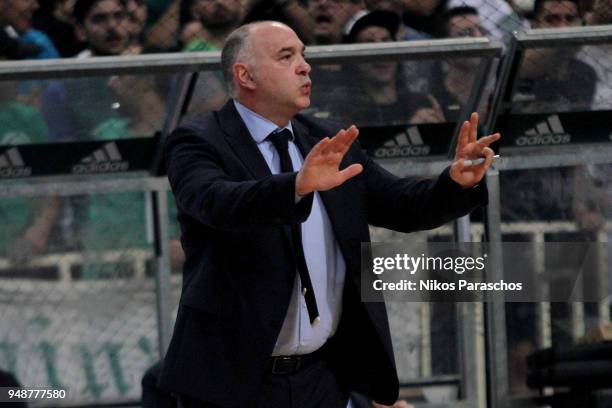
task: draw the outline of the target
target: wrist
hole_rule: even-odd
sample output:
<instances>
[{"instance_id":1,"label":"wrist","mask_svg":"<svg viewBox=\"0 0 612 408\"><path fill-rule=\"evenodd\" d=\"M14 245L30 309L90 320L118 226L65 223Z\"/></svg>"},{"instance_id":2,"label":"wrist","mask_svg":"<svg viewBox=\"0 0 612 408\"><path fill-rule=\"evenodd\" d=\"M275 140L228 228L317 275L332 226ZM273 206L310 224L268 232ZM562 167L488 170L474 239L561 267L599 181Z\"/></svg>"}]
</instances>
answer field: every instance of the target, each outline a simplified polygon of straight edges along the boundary
<instances>
[{"instance_id":1,"label":"wrist","mask_svg":"<svg viewBox=\"0 0 612 408\"><path fill-rule=\"evenodd\" d=\"M298 172L296 177L295 192L296 196L300 197L301 198L307 195L313 191L308 191L307 187L304 184L301 172Z\"/></svg>"}]
</instances>

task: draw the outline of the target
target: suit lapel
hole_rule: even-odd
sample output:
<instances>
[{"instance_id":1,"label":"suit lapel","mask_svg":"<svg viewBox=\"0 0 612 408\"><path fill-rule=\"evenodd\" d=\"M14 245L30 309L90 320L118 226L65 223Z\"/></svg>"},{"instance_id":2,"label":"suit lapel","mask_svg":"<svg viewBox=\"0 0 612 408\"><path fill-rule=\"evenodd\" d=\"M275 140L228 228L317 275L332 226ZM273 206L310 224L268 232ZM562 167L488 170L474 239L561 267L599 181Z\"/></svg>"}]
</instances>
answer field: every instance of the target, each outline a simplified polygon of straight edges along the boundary
<instances>
[{"instance_id":1,"label":"suit lapel","mask_svg":"<svg viewBox=\"0 0 612 408\"><path fill-rule=\"evenodd\" d=\"M237 111L231 98L217 114L219 124L226 136L226 139L234 151L254 178L260 179L271 175L271 172L256 143L253 139Z\"/></svg>"}]
</instances>

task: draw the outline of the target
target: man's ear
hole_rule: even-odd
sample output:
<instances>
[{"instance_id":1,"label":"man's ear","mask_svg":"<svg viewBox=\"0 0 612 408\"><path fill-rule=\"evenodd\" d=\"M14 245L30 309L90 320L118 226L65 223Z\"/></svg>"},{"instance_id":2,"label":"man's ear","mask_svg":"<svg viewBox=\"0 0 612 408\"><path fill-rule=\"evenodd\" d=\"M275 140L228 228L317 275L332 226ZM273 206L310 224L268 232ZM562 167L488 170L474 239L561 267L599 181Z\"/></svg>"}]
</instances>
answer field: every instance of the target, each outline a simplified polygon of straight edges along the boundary
<instances>
[{"instance_id":1,"label":"man's ear","mask_svg":"<svg viewBox=\"0 0 612 408\"><path fill-rule=\"evenodd\" d=\"M81 24L77 23L75 26L75 34L77 38L80 42L87 42L87 37L84 26Z\"/></svg>"},{"instance_id":2,"label":"man's ear","mask_svg":"<svg viewBox=\"0 0 612 408\"><path fill-rule=\"evenodd\" d=\"M233 69L234 77L239 86L247 89L254 90L256 86L252 73L247 65L242 63L235 63Z\"/></svg>"}]
</instances>

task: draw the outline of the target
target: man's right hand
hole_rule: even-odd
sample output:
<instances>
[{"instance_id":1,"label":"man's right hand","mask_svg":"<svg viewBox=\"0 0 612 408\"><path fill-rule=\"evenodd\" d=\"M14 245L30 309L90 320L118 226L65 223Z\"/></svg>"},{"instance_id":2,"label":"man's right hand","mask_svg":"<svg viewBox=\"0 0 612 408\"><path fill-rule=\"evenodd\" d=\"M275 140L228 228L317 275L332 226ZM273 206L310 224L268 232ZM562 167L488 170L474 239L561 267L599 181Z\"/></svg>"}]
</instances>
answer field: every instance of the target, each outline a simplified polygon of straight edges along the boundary
<instances>
[{"instance_id":1,"label":"man's right hand","mask_svg":"<svg viewBox=\"0 0 612 408\"><path fill-rule=\"evenodd\" d=\"M339 170L340 163L352 144L356 139L359 133L357 127L353 125L346 130L342 129L332 138L327 137L316 144L306 157L304 163L297 176L296 181L296 193L300 196L304 196L314 191L324 191L329 190L340 185L349 179L357 175L363 171L363 166L360 164L353 164L342 170Z\"/></svg>"}]
</instances>

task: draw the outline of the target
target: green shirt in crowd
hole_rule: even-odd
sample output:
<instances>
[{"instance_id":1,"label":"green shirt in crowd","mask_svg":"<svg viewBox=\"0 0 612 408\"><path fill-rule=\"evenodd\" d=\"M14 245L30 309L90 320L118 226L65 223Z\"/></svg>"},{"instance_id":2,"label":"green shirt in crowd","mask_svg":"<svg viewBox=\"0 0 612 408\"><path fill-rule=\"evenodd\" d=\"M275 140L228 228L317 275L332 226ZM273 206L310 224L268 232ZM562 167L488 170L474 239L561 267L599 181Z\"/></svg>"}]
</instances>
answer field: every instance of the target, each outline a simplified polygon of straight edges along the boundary
<instances>
[{"instance_id":1,"label":"green shirt in crowd","mask_svg":"<svg viewBox=\"0 0 612 408\"><path fill-rule=\"evenodd\" d=\"M42 143L47 141L48 130L42 115L34 108L15 101L0 102L0 146ZM0 254L5 255L7 245L14 239L21 236L32 220L32 214L31 207L32 199L16 197L18 198L4 198L0 199Z\"/></svg>"}]
</instances>

